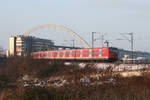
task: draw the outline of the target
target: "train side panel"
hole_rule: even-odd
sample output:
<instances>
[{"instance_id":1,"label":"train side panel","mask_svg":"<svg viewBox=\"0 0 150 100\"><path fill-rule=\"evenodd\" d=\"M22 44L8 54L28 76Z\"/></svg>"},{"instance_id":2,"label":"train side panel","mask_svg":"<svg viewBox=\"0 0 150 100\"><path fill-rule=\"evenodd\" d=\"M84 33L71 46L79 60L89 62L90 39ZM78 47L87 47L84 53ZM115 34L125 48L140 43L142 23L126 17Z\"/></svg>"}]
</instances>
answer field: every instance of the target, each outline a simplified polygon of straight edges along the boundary
<instances>
[{"instance_id":1,"label":"train side panel","mask_svg":"<svg viewBox=\"0 0 150 100\"><path fill-rule=\"evenodd\" d=\"M101 61L102 60L107 60L107 61L112 59L116 59L118 58L117 51L114 51L117 49L109 48L94 48L92 49L79 49L65 50L61 50L49 51L33 52L32 55L34 58L39 59L55 59L70 60L95 60Z\"/></svg>"}]
</instances>

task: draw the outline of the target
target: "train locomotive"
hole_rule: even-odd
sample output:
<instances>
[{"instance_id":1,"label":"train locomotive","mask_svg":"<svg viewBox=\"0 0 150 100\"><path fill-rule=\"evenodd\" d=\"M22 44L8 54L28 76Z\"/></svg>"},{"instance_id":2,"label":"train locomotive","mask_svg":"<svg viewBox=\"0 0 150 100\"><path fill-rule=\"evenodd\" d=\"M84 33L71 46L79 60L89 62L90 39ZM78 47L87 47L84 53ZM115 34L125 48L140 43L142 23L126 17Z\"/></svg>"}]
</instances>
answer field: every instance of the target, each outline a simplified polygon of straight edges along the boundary
<instances>
[{"instance_id":1,"label":"train locomotive","mask_svg":"<svg viewBox=\"0 0 150 100\"><path fill-rule=\"evenodd\" d=\"M33 58L38 59L50 59L57 60L72 61L110 61L108 62L117 61L118 59L118 49L114 47L110 47L106 48L96 48L80 49L76 49L64 50L60 50L46 51L34 52L31 54Z\"/></svg>"}]
</instances>

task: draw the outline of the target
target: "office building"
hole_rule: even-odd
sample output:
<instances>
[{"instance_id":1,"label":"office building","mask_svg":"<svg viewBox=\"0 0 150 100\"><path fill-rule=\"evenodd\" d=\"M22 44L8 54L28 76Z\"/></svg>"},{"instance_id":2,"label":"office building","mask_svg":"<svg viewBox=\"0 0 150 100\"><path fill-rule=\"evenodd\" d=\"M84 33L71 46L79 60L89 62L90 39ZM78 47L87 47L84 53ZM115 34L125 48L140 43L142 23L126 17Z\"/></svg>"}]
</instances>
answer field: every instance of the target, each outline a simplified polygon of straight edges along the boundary
<instances>
[{"instance_id":1,"label":"office building","mask_svg":"<svg viewBox=\"0 0 150 100\"><path fill-rule=\"evenodd\" d=\"M24 56L28 55L32 52L41 51L49 50L53 49L54 45L54 43L50 40L46 39L42 39L30 36L26 37L22 35L17 35L19 36L11 36L9 39L9 45L10 43L9 48L10 49L9 52L10 56L16 55L20 56Z\"/></svg>"}]
</instances>

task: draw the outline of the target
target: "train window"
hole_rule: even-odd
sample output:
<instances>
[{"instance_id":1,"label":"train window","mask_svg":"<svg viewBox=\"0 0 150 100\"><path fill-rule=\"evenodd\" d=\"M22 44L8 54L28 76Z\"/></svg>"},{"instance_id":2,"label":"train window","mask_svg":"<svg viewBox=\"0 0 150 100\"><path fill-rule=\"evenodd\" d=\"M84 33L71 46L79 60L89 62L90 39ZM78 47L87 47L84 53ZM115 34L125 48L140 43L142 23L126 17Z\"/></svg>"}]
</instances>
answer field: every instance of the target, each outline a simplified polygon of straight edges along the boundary
<instances>
[{"instance_id":1,"label":"train window","mask_svg":"<svg viewBox=\"0 0 150 100\"><path fill-rule=\"evenodd\" d=\"M52 56L54 56L54 53L52 53Z\"/></svg>"},{"instance_id":2,"label":"train window","mask_svg":"<svg viewBox=\"0 0 150 100\"><path fill-rule=\"evenodd\" d=\"M53 56L57 56L57 52L53 52L52 55Z\"/></svg>"},{"instance_id":3,"label":"train window","mask_svg":"<svg viewBox=\"0 0 150 100\"><path fill-rule=\"evenodd\" d=\"M74 56L75 54L75 52L71 52L71 55Z\"/></svg>"},{"instance_id":4,"label":"train window","mask_svg":"<svg viewBox=\"0 0 150 100\"><path fill-rule=\"evenodd\" d=\"M96 52L92 51L92 55L94 55L94 53Z\"/></svg>"},{"instance_id":5,"label":"train window","mask_svg":"<svg viewBox=\"0 0 150 100\"><path fill-rule=\"evenodd\" d=\"M98 55L98 51L92 51L93 56L94 55Z\"/></svg>"},{"instance_id":6,"label":"train window","mask_svg":"<svg viewBox=\"0 0 150 100\"><path fill-rule=\"evenodd\" d=\"M111 48L110 47L109 52L113 54L118 54L118 49L116 48Z\"/></svg>"},{"instance_id":7,"label":"train window","mask_svg":"<svg viewBox=\"0 0 150 100\"><path fill-rule=\"evenodd\" d=\"M84 52L82 52L83 57L84 56Z\"/></svg>"},{"instance_id":8,"label":"train window","mask_svg":"<svg viewBox=\"0 0 150 100\"><path fill-rule=\"evenodd\" d=\"M92 56L92 51L90 53Z\"/></svg>"},{"instance_id":9,"label":"train window","mask_svg":"<svg viewBox=\"0 0 150 100\"><path fill-rule=\"evenodd\" d=\"M44 52L42 56L45 57L48 55L45 53Z\"/></svg>"},{"instance_id":10,"label":"train window","mask_svg":"<svg viewBox=\"0 0 150 100\"><path fill-rule=\"evenodd\" d=\"M85 51L83 51L82 55L85 56L87 55L87 52Z\"/></svg>"},{"instance_id":11,"label":"train window","mask_svg":"<svg viewBox=\"0 0 150 100\"><path fill-rule=\"evenodd\" d=\"M101 54L101 51L99 51L99 54Z\"/></svg>"},{"instance_id":12,"label":"train window","mask_svg":"<svg viewBox=\"0 0 150 100\"><path fill-rule=\"evenodd\" d=\"M69 56L70 54L70 52L66 52L65 55L65 56Z\"/></svg>"},{"instance_id":13,"label":"train window","mask_svg":"<svg viewBox=\"0 0 150 100\"><path fill-rule=\"evenodd\" d=\"M102 51L102 55L104 55L104 51Z\"/></svg>"},{"instance_id":14,"label":"train window","mask_svg":"<svg viewBox=\"0 0 150 100\"><path fill-rule=\"evenodd\" d=\"M48 55L48 53L45 53L45 57L49 56Z\"/></svg>"},{"instance_id":15,"label":"train window","mask_svg":"<svg viewBox=\"0 0 150 100\"><path fill-rule=\"evenodd\" d=\"M70 54L70 52L68 52L68 57Z\"/></svg>"},{"instance_id":16,"label":"train window","mask_svg":"<svg viewBox=\"0 0 150 100\"><path fill-rule=\"evenodd\" d=\"M65 56L67 56L67 52L65 52Z\"/></svg>"},{"instance_id":17,"label":"train window","mask_svg":"<svg viewBox=\"0 0 150 100\"><path fill-rule=\"evenodd\" d=\"M82 53L78 52L76 53L79 55Z\"/></svg>"},{"instance_id":18,"label":"train window","mask_svg":"<svg viewBox=\"0 0 150 100\"><path fill-rule=\"evenodd\" d=\"M89 53L90 52L86 51L86 55L89 55Z\"/></svg>"},{"instance_id":19,"label":"train window","mask_svg":"<svg viewBox=\"0 0 150 100\"><path fill-rule=\"evenodd\" d=\"M63 56L63 52L61 52L60 51L59 56Z\"/></svg>"},{"instance_id":20,"label":"train window","mask_svg":"<svg viewBox=\"0 0 150 100\"><path fill-rule=\"evenodd\" d=\"M48 56L51 56L51 53L48 53Z\"/></svg>"},{"instance_id":21,"label":"train window","mask_svg":"<svg viewBox=\"0 0 150 100\"><path fill-rule=\"evenodd\" d=\"M58 53L56 51L55 55L57 56Z\"/></svg>"},{"instance_id":22,"label":"train window","mask_svg":"<svg viewBox=\"0 0 150 100\"><path fill-rule=\"evenodd\" d=\"M97 51L95 51L95 55L98 55L100 53Z\"/></svg>"}]
</instances>

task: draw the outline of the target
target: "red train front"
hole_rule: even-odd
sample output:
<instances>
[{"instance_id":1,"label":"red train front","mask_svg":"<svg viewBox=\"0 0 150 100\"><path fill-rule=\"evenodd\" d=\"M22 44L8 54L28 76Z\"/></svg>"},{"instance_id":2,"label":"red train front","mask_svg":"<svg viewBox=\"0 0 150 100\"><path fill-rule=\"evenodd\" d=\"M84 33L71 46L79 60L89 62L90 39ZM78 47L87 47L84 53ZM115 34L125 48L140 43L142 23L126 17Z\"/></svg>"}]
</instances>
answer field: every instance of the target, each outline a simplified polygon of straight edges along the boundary
<instances>
[{"instance_id":1,"label":"red train front","mask_svg":"<svg viewBox=\"0 0 150 100\"><path fill-rule=\"evenodd\" d=\"M111 47L109 48L95 48L91 49L93 48L87 49L79 49L63 50L48 51L34 52L33 51L32 56L37 59L53 59L58 60L56 59L61 60L73 60L86 61L90 60L91 62L91 60L96 61L114 61L118 60L118 49L116 48Z\"/></svg>"}]
</instances>

